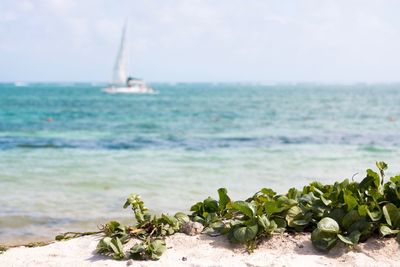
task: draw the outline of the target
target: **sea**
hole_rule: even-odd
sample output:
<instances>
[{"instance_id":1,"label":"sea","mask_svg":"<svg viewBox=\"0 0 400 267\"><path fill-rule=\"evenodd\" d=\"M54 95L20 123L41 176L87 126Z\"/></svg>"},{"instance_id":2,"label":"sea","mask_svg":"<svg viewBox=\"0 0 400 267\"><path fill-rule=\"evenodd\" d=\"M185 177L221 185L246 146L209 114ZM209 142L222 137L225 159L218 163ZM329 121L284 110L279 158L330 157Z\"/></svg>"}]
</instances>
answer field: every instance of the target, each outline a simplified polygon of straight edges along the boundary
<instances>
[{"instance_id":1,"label":"sea","mask_svg":"<svg viewBox=\"0 0 400 267\"><path fill-rule=\"evenodd\" d=\"M191 205L208 197L217 197L217 189L224 186L233 200L246 199L262 188L269 187L282 194L292 187L300 188L311 181L329 183L347 178L361 181L367 168L375 168L375 161L385 161L389 164L388 176L400 173L400 84L343 84L291 83L284 84L240 83L153 83L156 94L106 94L101 90L107 85L91 83L2 83L0 87L0 243L24 242L51 239L60 232L95 230L109 220L121 220L126 223L134 223L132 212L122 207L127 196L133 192L140 195L152 213L189 211Z\"/></svg>"}]
</instances>

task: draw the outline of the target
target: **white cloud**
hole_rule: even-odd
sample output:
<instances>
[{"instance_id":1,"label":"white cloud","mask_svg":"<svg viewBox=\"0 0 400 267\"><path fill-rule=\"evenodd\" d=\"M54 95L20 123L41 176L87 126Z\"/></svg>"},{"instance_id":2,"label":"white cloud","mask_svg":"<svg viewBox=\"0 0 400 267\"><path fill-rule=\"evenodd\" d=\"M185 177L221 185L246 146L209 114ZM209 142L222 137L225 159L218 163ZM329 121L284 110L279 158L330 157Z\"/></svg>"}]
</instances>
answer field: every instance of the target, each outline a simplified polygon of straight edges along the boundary
<instances>
[{"instance_id":1,"label":"white cloud","mask_svg":"<svg viewBox=\"0 0 400 267\"><path fill-rule=\"evenodd\" d=\"M97 35L103 40L112 44L116 43L117 38L119 38L122 30L122 23L117 23L119 22L108 18L101 18L103 19L98 19L94 21L94 29Z\"/></svg>"},{"instance_id":2,"label":"white cloud","mask_svg":"<svg viewBox=\"0 0 400 267\"><path fill-rule=\"evenodd\" d=\"M26 12L30 12L34 10L35 8L35 6L33 2L28 0L24 0L22 1L18 1L19 9L22 11Z\"/></svg>"},{"instance_id":3,"label":"white cloud","mask_svg":"<svg viewBox=\"0 0 400 267\"><path fill-rule=\"evenodd\" d=\"M15 13L8 11L0 11L0 22L12 22L17 20L17 15Z\"/></svg>"},{"instance_id":4,"label":"white cloud","mask_svg":"<svg viewBox=\"0 0 400 267\"><path fill-rule=\"evenodd\" d=\"M396 12L400 7L400 1L321 1L317 0L291 1L244 1L237 0L205 1L195 0L135 1L121 0L117 2L102 0L77 1L73 0L27 0L19 1L3 0L0 4L0 33L2 37L0 54L12 58L24 57L25 61L50 61L56 56L60 62L71 64L81 64L94 71L89 75L96 76L102 65L107 66L113 59L119 40L124 19L129 16L129 46L136 65L134 70L150 80L218 79L236 79L240 76L247 80L277 79L306 80L366 79L383 80L397 79L397 71L400 67L400 56L397 50L400 45L400 19ZM19 60L0 62L0 70L5 73L10 64L18 68ZM372 70L377 67L385 71L377 72ZM95 68L90 62L98 62ZM76 77L83 77L80 72Z\"/></svg>"},{"instance_id":5,"label":"white cloud","mask_svg":"<svg viewBox=\"0 0 400 267\"><path fill-rule=\"evenodd\" d=\"M78 5L75 0L40 0L42 1L41 6L42 4L42 7L46 8L58 14L65 14L71 11L75 8L79 8Z\"/></svg>"},{"instance_id":6,"label":"white cloud","mask_svg":"<svg viewBox=\"0 0 400 267\"><path fill-rule=\"evenodd\" d=\"M273 22L285 25L289 23L290 23L291 20L290 17L285 16L273 15L268 15L264 17L265 20L269 22Z\"/></svg>"}]
</instances>

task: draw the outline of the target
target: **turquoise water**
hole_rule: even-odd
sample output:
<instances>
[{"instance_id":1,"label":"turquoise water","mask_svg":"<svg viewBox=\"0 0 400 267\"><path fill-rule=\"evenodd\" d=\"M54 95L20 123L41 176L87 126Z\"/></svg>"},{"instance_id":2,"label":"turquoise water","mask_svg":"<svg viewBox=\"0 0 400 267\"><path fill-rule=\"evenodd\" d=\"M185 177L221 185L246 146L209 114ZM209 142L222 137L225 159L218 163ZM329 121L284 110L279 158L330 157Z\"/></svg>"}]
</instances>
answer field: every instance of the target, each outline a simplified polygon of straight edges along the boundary
<instances>
[{"instance_id":1,"label":"turquoise water","mask_svg":"<svg viewBox=\"0 0 400 267\"><path fill-rule=\"evenodd\" d=\"M0 83L0 242L54 237L55 233L72 230L89 230L111 219L127 220L131 213L121 208L126 196L133 192L140 194L153 212L188 210L191 204L208 196L215 196L218 187L226 187L234 198L246 198L262 187L271 187L281 192L293 186L298 187L312 180L331 182L338 178L350 178L356 173L355 179L361 179L365 168L374 166L375 160L383 160L390 164L389 174L400 173L400 84L384 85L327 85L305 84L293 85L205 84L152 84L159 94L147 95L110 95L102 92L103 85L79 84L29 84L22 86Z\"/></svg>"}]
</instances>

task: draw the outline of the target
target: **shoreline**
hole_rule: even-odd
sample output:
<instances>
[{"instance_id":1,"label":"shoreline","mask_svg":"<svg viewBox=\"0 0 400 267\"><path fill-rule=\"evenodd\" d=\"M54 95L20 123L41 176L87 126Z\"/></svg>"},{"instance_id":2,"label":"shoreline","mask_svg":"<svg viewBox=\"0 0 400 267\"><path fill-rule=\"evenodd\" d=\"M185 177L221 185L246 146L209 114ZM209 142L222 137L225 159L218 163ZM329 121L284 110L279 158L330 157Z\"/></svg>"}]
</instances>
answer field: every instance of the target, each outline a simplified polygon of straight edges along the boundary
<instances>
[{"instance_id":1,"label":"shoreline","mask_svg":"<svg viewBox=\"0 0 400 267\"><path fill-rule=\"evenodd\" d=\"M53 238L43 238L35 237L33 238L19 239L15 240L11 239L6 239L3 243L3 240L0 244L0 246L11 247L26 247L30 245L30 244L43 243L48 243L55 242L55 239Z\"/></svg>"},{"instance_id":2,"label":"shoreline","mask_svg":"<svg viewBox=\"0 0 400 267\"><path fill-rule=\"evenodd\" d=\"M303 266L396 266L400 260L399 245L394 238L380 238L372 237L366 242L358 245L351 249L342 244L335 247L327 254L316 251L312 246L309 233L286 234L286 233L275 235L268 239L261 241L257 249L249 255L243 245L231 244L225 236L211 237L204 234L193 236L178 233L166 238L167 250L158 261L131 261L125 260L119 261L94 253L101 235L84 236L66 241L58 241L45 246L31 248L23 247L11 248L0 255L0 262L6 266L126 266L132 264L136 266L298 266L300 260ZM124 248L128 249L138 240L131 240Z\"/></svg>"}]
</instances>

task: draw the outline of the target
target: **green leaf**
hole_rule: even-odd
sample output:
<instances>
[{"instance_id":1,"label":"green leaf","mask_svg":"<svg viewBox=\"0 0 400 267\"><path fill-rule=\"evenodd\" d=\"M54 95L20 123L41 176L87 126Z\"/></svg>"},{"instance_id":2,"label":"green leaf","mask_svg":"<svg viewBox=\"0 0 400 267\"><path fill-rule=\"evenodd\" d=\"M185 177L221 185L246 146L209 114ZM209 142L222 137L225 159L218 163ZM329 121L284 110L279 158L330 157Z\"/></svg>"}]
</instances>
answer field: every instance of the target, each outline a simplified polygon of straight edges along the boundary
<instances>
[{"instance_id":1,"label":"green leaf","mask_svg":"<svg viewBox=\"0 0 400 267\"><path fill-rule=\"evenodd\" d=\"M390 180L392 183L397 184L395 183L400 183L400 175L396 175L398 176L391 177Z\"/></svg>"},{"instance_id":2,"label":"green leaf","mask_svg":"<svg viewBox=\"0 0 400 267\"><path fill-rule=\"evenodd\" d=\"M361 234L359 231L353 231L355 232L351 232L349 236L347 236L347 237L340 234L337 235L340 240L345 243L349 245L354 245L358 244Z\"/></svg>"},{"instance_id":3,"label":"green leaf","mask_svg":"<svg viewBox=\"0 0 400 267\"><path fill-rule=\"evenodd\" d=\"M158 240L155 240L150 243L149 250L151 251L150 256L151 259L154 260L159 260L161 256L166 250L166 245L164 240L156 239Z\"/></svg>"},{"instance_id":4,"label":"green leaf","mask_svg":"<svg viewBox=\"0 0 400 267\"><path fill-rule=\"evenodd\" d=\"M320 198L321 200L324 204L325 206L329 206L332 202L332 200L328 199L326 199L322 194Z\"/></svg>"},{"instance_id":5,"label":"green leaf","mask_svg":"<svg viewBox=\"0 0 400 267\"><path fill-rule=\"evenodd\" d=\"M309 224L310 222L310 220L304 219L297 219L292 221L292 225L297 226L295 227L300 226L305 226Z\"/></svg>"},{"instance_id":6,"label":"green leaf","mask_svg":"<svg viewBox=\"0 0 400 267\"><path fill-rule=\"evenodd\" d=\"M129 251L130 255L129 253L130 258L132 258L138 260L159 260L161 256L165 251L166 249L166 245L164 240L158 239L154 239L156 240L148 240L144 242L137 244L135 244Z\"/></svg>"},{"instance_id":7,"label":"green leaf","mask_svg":"<svg viewBox=\"0 0 400 267\"><path fill-rule=\"evenodd\" d=\"M392 235L400 233L400 230L393 230L388 227L389 226L383 225L379 228L379 230L382 236Z\"/></svg>"},{"instance_id":8,"label":"green leaf","mask_svg":"<svg viewBox=\"0 0 400 267\"><path fill-rule=\"evenodd\" d=\"M400 212L398 208L393 204L391 203L387 203L383 208L383 213L387 223L391 226L396 227L400 227Z\"/></svg>"},{"instance_id":9,"label":"green leaf","mask_svg":"<svg viewBox=\"0 0 400 267\"><path fill-rule=\"evenodd\" d=\"M273 232L282 232L285 230L283 229L278 229L278 225L274 222L276 221L270 221L270 225L265 229L265 233L266 232L269 234Z\"/></svg>"},{"instance_id":10,"label":"green leaf","mask_svg":"<svg viewBox=\"0 0 400 267\"><path fill-rule=\"evenodd\" d=\"M161 217L164 222L172 226L176 226L178 223L178 222L177 218L174 217L167 214L162 214Z\"/></svg>"},{"instance_id":11,"label":"green leaf","mask_svg":"<svg viewBox=\"0 0 400 267\"><path fill-rule=\"evenodd\" d=\"M383 182L384 178L384 172L387 168L387 164L384 162L376 162L376 166L377 166L380 172L381 177L382 181L381 179L381 184L383 184L384 180Z\"/></svg>"},{"instance_id":12,"label":"green leaf","mask_svg":"<svg viewBox=\"0 0 400 267\"><path fill-rule=\"evenodd\" d=\"M287 225L287 223L285 219L277 217L274 217L272 220L273 223L274 221L277 226L277 228L282 229L286 229Z\"/></svg>"},{"instance_id":13,"label":"green leaf","mask_svg":"<svg viewBox=\"0 0 400 267\"><path fill-rule=\"evenodd\" d=\"M193 214L199 215L203 215L202 214L204 210L204 204L201 202L197 202L197 203L191 206L190 211L193 211Z\"/></svg>"},{"instance_id":14,"label":"green leaf","mask_svg":"<svg viewBox=\"0 0 400 267\"><path fill-rule=\"evenodd\" d=\"M312 233L311 238L313 246L318 250L324 252L328 251L333 247L334 247L337 242L337 235L333 233L325 232L324 232L317 228Z\"/></svg>"},{"instance_id":15,"label":"green leaf","mask_svg":"<svg viewBox=\"0 0 400 267\"><path fill-rule=\"evenodd\" d=\"M269 188L262 188L260 191L260 192L269 197L272 198L276 195L276 192Z\"/></svg>"},{"instance_id":16,"label":"green leaf","mask_svg":"<svg viewBox=\"0 0 400 267\"><path fill-rule=\"evenodd\" d=\"M174 216L178 221L181 224L185 223L190 221L189 215L188 217L185 213L181 212L179 212L174 215Z\"/></svg>"},{"instance_id":17,"label":"green leaf","mask_svg":"<svg viewBox=\"0 0 400 267\"><path fill-rule=\"evenodd\" d=\"M225 224L224 223L220 221L217 221L212 223L208 226L214 230L220 231L224 230L225 226ZM203 232L201 233L204 233L204 229Z\"/></svg>"},{"instance_id":18,"label":"green leaf","mask_svg":"<svg viewBox=\"0 0 400 267\"><path fill-rule=\"evenodd\" d=\"M8 250L8 248L6 246L0 245L0 254L1 254Z\"/></svg>"},{"instance_id":19,"label":"green leaf","mask_svg":"<svg viewBox=\"0 0 400 267\"><path fill-rule=\"evenodd\" d=\"M117 236L116 238L112 238L110 245L110 247L114 253L112 255L114 259L123 259L125 256L125 254L123 250L123 246L119 238Z\"/></svg>"},{"instance_id":20,"label":"green leaf","mask_svg":"<svg viewBox=\"0 0 400 267\"><path fill-rule=\"evenodd\" d=\"M372 228L372 223L368 222L365 217L362 217L361 219L353 223L346 231L350 233L354 231L358 231L361 233L360 240L363 241L367 239L371 234Z\"/></svg>"},{"instance_id":21,"label":"green leaf","mask_svg":"<svg viewBox=\"0 0 400 267\"><path fill-rule=\"evenodd\" d=\"M298 199L301 193L296 189L294 188L290 188L288 191L287 196L289 199L296 200Z\"/></svg>"},{"instance_id":22,"label":"green leaf","mask_svg":"<svg viewBox=\"0 0 400 267\"><path fill-rule=\"evenodd\" d=\"M250 218L252 218L255 216L255 212L256 210L254 206L250 203L243 201L235 201L232 206L233 209L238 211L245 215L246 216Z\"/></svg>"},{"instance_id":23,"label":"green leaf","mask_svg":"<svg viewBox=\"0 0 400 267\"><path fill-rule=\"evenodd\" d=\"M362 180L360 184L360 188L363 190L365 190L372 186L372 187L379 188L380 183L380 179L378 174L372 170L368 168L367 172L367 176Z\"/></svg>"},{"instance_id":24,"label":"green leaf","mask_svg":"<svg viewBox=\"0 0 400 267\"><path fill-rule=\"evenodd\" d=\"M333 219L341 225L341 222L346 213L346 212L343 207L341 210L341 208L337 208L332 210L328 213L328 216Z\"/></svg>"},{"instance_id":25,"label":"green leaf","mask_svg":"<svg viewBox=\"0 0 400 267\"><path fill-rule=\"evenodd\" d=\"M298 217L296 216L302 215L302 211L300 207L298 206L293 206L288 210L286 215L285 217L288 224L288 226L292 227L296 227L297 225L292 222Z\"/></svg>"},{"instance_id":26,"label":"green leaf","mask_svg":"<svg viewBox=\"0 0 400 267\"><path fill-rule=\"evenodd\" d=\"M105 236L107 237L102 238L99 242L97 246L96 251L101 254L109 252L110 248L111 240L113 238Z\"/></svg>"},{"instance_id":27,"label":"green leaf","mask_svg":"<svg viewBox=\"0 0 400 267\"><path fill-rule=\"evenodd\" d=\"M147 210L149 210L145 207L144 206L144 202L142 201L140 196L135 194L131 194L127 199L123 207L123 208L127 208L130 205L135 215L136 220L140 223L144 222Z\"/></svg>"},{"instance_id":28,"label":"green leaf","mask_svg":"<svg viewBox=\"0 0 400 267\"><path fill-rule=\"evenodd\" d=\"M285 207L279 207L277 201L268 201L270 202L266 202L264 206L265 212L269 215L271 215L275 213L279 213L285 210Z\"/></svg>"},{"instance_id":29,"label":"green leaf","mask_svg":"<svg viewBox=\"0 0 400 267\"><path fill-rule=\"evenodd\" d=\"M347 230L352 224L358 221L362 218L358 213L356 210L351 210L343 217L342 222L343 227Z\"/></svg>"},{"instance_id":30,"label":"green leaf","mask_svg":"<svg viewBox=\"0 0 400 267\"><path fill-rule=\"evenodd\" d=\"M383 192L382 191L383 187L379 188L381 189L370 188L366 193L368 196L372 197L372 198L374 202L378 202L383 196Z\"/></svg>"},{"instance_id":31,"label":"green leaf","mask_svg":"<svg viewBox=\"0 0 400 267\"><path fill-rule=\"evenodd\" d=\"M227 189L223 188L219 188L221 189L218 189L219 201L219 211L223 211L226 207L227 204L231 201L228 195L227 194Z\"/></svg>"},{"instance_id":32,"label":"green leaf","mask_svg":"<svg viewBox=\"0 0 400 267\"><path fill-rule=\"evenodd\" d=\"M234 238L239 242L243 243L251 240L254 239L258 231L258 225L256 224L249 226L244 226L236 228L233 233L234 234Z\"/></svg>"},{"instance_id":33,"label":"green leaf","mask_svg":"<svg viewBox=\"0 0 400 267\"><path fill-rule=\"evenodd\" d=\"M144 243L135 244L129 251L129 257L136 260L148 260L149 258L148 246L143 242Z\"/></svg>"},{"instance_id":34,"label":"green leaf","mask_svg":"<svg viewBox=\"0 0 400 267\"><path fill-rule=\"evenodd\" d=\"M269 215L280 213L291 208L293 206L297 205L298 203L292 199L287 198L289 197L284 196L280 196L279 198L265 202L264 206L265 212Z\"/></svg>"},{"instance_id":35,"label":"green leaf","mask_svg":"<svg viewBox=\"0 0 400 267\"><path fill-rule=\"evenodd\" d=\"M143 212L147 211L147 208L144 207L144 205L143 201L142 201L140 196L136 194L132 194L130 195L129 195L124 205L123 204L123 208L127 208L128 206L132 206L132 209L137 209L138 211L143 213Z\"/></svg>"},{"instance_id":36,"label":"green leaf","mask_svg":"<svg viewBox=\"0 0 400 267\"><path fill-rule=\"evenodd\" d=\"M339 232L339 226L337 222L333 219L328 217L326 217L319 221L319 222L317 225L317 227L320 231L328 233L338 234Z\"/></svg>"},{"instance_id":37,"label":"green leaf","mask_svg":"<svg viewBox=\"0 0 400 267\"><path fill-rule=\"evenodd\" d=\"M123 246L121 241L117 236L116 238L116 243L118 250L119 251L123 253Z\"/></svg>"},{"instance_id":38,"label":"green leaf","mask_svg":"<svg viewBox=\"0 0 400 267\"><path fill-rule=\"evenodd\" d=\"M367 213L370 218L373 222L375 222L379 221L382 217L382 211L379 209L374 211L370 211L367 207Z\"/></svg>"},{"instance_id":39,"label":"green leaf","mask_svg":"<svg viewBox=\"0 0 400 267\"><path fill-rule=\"evenodd\" d=\"M376 188L378 188L380 184L380 179L377 173L373 171L370 169L367 170L367 175L373 177L373 182Z\"/></svg>"},{"instance_id":40,"label":"green leaf","mask_svg":"<svg viewBox=\"0 0 400 267\"><path fill-rule=\"evenodd\" d=\"M203 224L205 223L205 219L199 216L194 216L193 218L192 216L192 221L197 222Z\"/></svg>"},{"instance_id":41,"label":"green leaf","mask_svg":"<svg viewBox=\"0 0 400 267\"><path fill-rule=\"evenodd\" d=\"M352 193L346 190L344 194L344 200L348 207L348 211L349 211L355 208L356 206L357 208L358 203L356 198L352 195Z\"/></svg>"},{"instance_id":42,"label":"green leaf","mask_svg":"<svg viewBox=\"0 0 400 267\"><path fill-rule=\"evenodd\" d=\"M204 200L204 205L205 211L210 213L211 212L217 212L218 210L218 202L210 197L208 197L208 198Z\"/></svg>"},{"instance_id":43,"label":"green leaf","mask_svg":"<svg viewBox=\"0 0 400 267\"><path fill-rule=\"evenodd\" d=\"M365 216L367 215L369 210L368 211L368 206L366 205L359 205L358 208L358 212L360 216Z\"/></svg>"},{"instance_id":44,"label":"green leaf","mask_svg":"<svg viewBox=\"0 0 400 267\"><path fill-rule=\"evenodd\" d=\"M209 213L206 218L205 221L205 223L203 224L208 225L212 223L216 222L220 220L219 216L215 213Z\"/></svg>"},{"instance_id":45,"label":"green leaf","mask_svg":"<svg viewBox=\"0 0 400 267\"><path fill-rule=\"evenodd\" d=\"M380 171L383 171L387 169L387 164L385 162L381 161L382 162L376 162L376 165Z\"/></svg>"},{"instance_id":46,"label":"green leaf","mask_svg":"<svg viewBox=\"0 0 400 267\"><path fill-rule=\"evenodd\" d=\"M138 255L145 250L144 245L143 247L143 243L139 244L135 244L130 250L130 256L136 259L140 259L135 257L137 256L135 255Z\"/></svg>"},{"instance_id":47,"label":"green leaf","mask_svg":"<svg viewBox=\"0 0 400 267\"><path fill-rule=\"evenodd\" d=\"M257 220L258 221L258 225L263 229L264 229L264 230L269 228L270 224L270 222L267 217L263 214L264 215L259 216Z\"/></svg>"}]
</instances>

